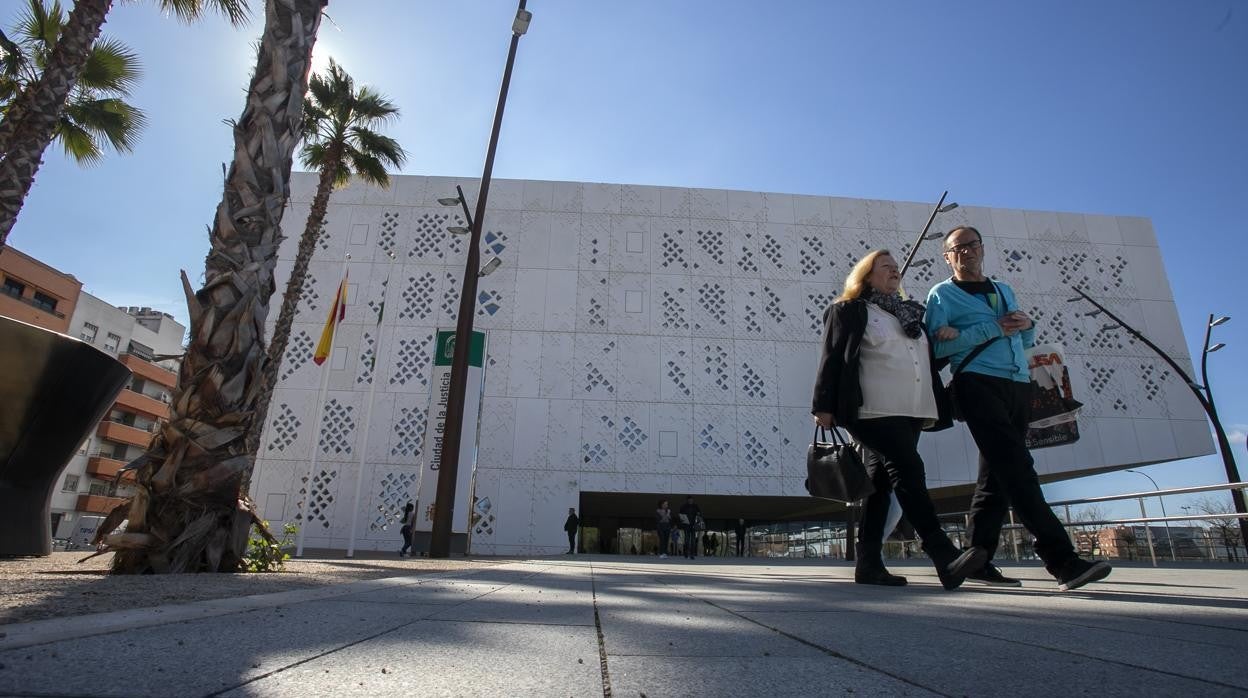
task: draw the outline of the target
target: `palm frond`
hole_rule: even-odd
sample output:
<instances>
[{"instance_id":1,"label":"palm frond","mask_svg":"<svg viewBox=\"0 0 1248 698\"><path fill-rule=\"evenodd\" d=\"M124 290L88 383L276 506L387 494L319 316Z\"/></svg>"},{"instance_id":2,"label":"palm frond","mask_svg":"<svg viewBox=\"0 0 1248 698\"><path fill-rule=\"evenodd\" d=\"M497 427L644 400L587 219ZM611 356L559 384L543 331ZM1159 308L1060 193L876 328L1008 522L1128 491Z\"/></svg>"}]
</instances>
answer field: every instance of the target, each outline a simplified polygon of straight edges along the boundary
<instances>
[{"instance_id":1,"label":"palm frond","mask_svg":"<svg viewBox=\"0 0 1248 698\"><path fill-rule=\"evenodd\" d=\"M389 185L389 177L385 167L379 159L371 154L361 151L355 148L350 148L345 155L350 164L350 170L364 181L378 186L385 187ZM345 172L349 169L344 167L340 169Z\"/></svg>"},{"instance_id":2,"label":"palm frond","mask_svg":"<svg viewBox=\"0 0 1248 698\"><path fill-rule=\"evenodd\" d=\"M91 166L97 164L103 160L103 155L96 141L89 132L63 115L55 127L55 137L61 144L66 157L84 166Z\"/></svg>"},{"instance_id":3,"label":"palm frond","mask_svg":"<svg viewBox=\"0 0 1248 698\"><path fill-rule=\"evenodd\" d=\"M362 86L356 95L354 109L358 119L369 122L382 122L399 116L399 108L386 97L369 86Z\"/></svg>"},{"instance_id":4,"label":"palm frond","mask_svg":"<svg viewBox=\"0 0 1248 698\"><path fill-rule=\"evenodd\" d=\"M328 149L324 142L316 141L308 141L303 147L300 152L300 162L309 170L314 170L319 171L327 161Z\"/></svg>"},{"instance_id":5,"label":"palm frond","mask_svg":"<svg viewBox=\"0 0 1248 698\"><path fill-rule=\"evenodd\" d=\"M361 152L389 164L395 168L400 168L405 163L407 154L395 139L362 127L353 127L350 132L350 139L353 143L353 146Z\"/></svg>"},{"instance_id":6,"label":"palm frond","mask_svg":"<svg viewBox=\"0 0 1248 698\"><path fill-rule=\"evenodd\" d=\"M99 40L93 45L86 64L80 76L79 85L89 88L109 91L121 96L128 95L141 77L141 64L137 53L116 39L106 38Z\"/></svg>"},{"instance_id":7,"label":"palm frond","mask_svg":"<svg viewBox=\"0 0 1248 698\"><path fill-rule=\"evenodd\" d=\"M128 153L133 151L138 136L148 123L145 113L121 100L112 98L75 100L66 105L65 116L96 138L105 140L112 149L120 153Z\"/></svg>"},{"instance_id":8,"label":"palm frond","mask_svg":"<svg viewBox=\"0 0 1248 698\"><path fill-rule=\"evenodd\" d=\"M181 21L185 23L190 23L200 19L209 7L223 15L234 26L241 26L249 21L250 9L247 0L160 0L160 5L163 10L171 13Z\"/></svg>"}]
</instances>

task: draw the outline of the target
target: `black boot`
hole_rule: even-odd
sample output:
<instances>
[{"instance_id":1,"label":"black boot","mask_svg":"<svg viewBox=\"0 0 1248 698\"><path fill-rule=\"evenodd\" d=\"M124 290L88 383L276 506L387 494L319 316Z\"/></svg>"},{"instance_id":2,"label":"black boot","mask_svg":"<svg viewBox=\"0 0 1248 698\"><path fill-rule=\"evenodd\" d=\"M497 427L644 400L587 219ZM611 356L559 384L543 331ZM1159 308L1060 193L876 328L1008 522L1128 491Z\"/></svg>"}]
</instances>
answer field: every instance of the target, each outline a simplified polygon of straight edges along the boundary
<instances>
[{"instance_id":1,"label":"black boot","mask_svg":"<svg viewBox=\"0 0 1248 698\"><path fill-rule=\"evenodd\" d=\"M855 547L856 556L855 583L872 585L893 586L905 586L907 582L906 578L889 573L884 565L881 553L879 549L868 550L859 542Z\"/></svg>"}]
</instances>

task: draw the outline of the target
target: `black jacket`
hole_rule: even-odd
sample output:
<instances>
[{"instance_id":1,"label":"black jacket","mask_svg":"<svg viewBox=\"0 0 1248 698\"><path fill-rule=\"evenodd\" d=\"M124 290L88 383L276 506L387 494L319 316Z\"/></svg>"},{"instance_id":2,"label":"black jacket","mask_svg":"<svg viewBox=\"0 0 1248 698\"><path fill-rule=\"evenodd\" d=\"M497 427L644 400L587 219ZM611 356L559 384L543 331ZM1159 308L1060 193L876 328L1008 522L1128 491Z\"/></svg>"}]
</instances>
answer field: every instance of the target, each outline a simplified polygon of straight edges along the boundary
<instances>
[{"instance_id":1,"label":"black jacket","mask_svg":"<svg viewBox=\"0 0 1248 698\"><path fill-rule=\"evenodd\" d=\"M823 338L823 348L813 393L812 413L827 412L832 414L837 424L842 426L855 424L863 399L859 378L860 347L867 323L867 301L860 298L834 303L824 313L825 326ZM929 364L939 417L938 421L930 430L946 428L952 424L950 405L943 383L939 376L932 343L929 338Z\"/></svg>"},{"instance_id":2,"label":"black jacket","mask_svg":"<svg viewBox=\"0 0 1248 698\"><path fill-rule=\"evenodd\" d=\"M570 533L577 531L579 526L579 519L575 513L570 513L565 521L564 530Z\"/></svg>"}]
</instances>

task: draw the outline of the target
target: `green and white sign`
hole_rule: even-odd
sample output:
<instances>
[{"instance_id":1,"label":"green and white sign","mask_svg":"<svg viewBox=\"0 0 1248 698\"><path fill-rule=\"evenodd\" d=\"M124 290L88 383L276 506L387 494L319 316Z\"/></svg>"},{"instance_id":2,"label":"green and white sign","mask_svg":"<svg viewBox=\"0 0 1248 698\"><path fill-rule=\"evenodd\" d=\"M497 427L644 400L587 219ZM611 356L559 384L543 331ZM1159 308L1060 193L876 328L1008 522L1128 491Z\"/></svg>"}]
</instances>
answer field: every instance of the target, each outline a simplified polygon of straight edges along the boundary
<instances>
[{"instance_id":1,"label":"green and white sign","mask_svg":"<svg viewBox=\"0 0 1248 698\"><path fill-rule=\"evenodd\" d=\"M433 516L445 431L451 372L457 338L454 330L437 330L431 378L431 396L424 441L422 473L418 497L422 509L417 517L416 530L429 532L432 528ZM452 522L452 533L466 533L468 529L470 487L476 459L481 408L484 384L484 365L486 333L473 331L470 344L464 406Z\"/></svg>"}]
</instances>

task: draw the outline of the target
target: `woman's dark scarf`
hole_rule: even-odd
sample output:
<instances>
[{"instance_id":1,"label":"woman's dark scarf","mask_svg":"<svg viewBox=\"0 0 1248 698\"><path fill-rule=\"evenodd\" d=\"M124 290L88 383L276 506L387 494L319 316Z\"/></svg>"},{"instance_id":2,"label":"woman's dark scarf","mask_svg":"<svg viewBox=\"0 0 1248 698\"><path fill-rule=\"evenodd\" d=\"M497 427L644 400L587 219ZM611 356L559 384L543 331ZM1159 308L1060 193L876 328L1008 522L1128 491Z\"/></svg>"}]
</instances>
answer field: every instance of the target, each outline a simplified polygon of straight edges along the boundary
<instances>
[{"instance_id":1,"label":"woman's dark scarf","mask_svg":"<svg viewBox=\"0 0 1248 698\"><path fill-rule=\"evenodd\" d=\"M907 337L914 339L922 335L924 331L923 317L925 310L924 306L916 301L902 299L899 293L885 294L869 287L863 295L864 299L896 317L899 321Z\"/></svg>"}]
</instances>

